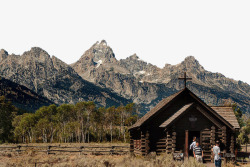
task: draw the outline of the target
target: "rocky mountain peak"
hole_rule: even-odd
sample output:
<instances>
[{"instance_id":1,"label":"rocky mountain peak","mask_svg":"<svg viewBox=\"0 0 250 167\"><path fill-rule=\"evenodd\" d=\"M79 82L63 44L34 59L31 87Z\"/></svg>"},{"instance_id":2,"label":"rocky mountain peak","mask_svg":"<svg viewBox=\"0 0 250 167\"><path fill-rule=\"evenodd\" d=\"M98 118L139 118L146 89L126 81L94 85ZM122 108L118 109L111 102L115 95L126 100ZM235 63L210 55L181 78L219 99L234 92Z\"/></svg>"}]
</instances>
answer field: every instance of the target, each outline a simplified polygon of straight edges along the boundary
<instances>
[{"instance_id":1,"label":"rocky mountain peak","mask_svg":"<svg viewBox=\"0 0 250 167\"><path fill-rule=\"evenodd\" d=\"M1 56L3 54L9 55L8 54L8 52L6 50L2 49L0 51Z\"/></svg>"},{"instance_id":2,"label":"rocky mountain peak","mask_svg":"<svg viewBox=\"0 0 250 167\"><path fill-rule=\"evenodd\" d=\"M184 61L197 61L194 56L190 55L191 56L187 56Z\"/></svg>"},{"instance_id":3,"label":"rocky mountain peak","mask_svg":"<svg viewBox=\"0 0 250 167\"><path fill-rule=\"evenodd\" d=\"M1 48L0 55L0 61L1 61L7 58L8 54L8 52L6 50L2 49Z\"/></svg>"},{"instance_id":4,"label":"rocky mountain peak","mask_svg":"<svg viewBox=\"0 0 250 167\"><path fill-rule=\"evenodd\" d=\"M184 66L184 68L193 68L204 69L200 64L198 60L196 60L194 56L190 56L186 57L182 63L180 64Z\"/></svg>"},{"instance_id":5,"label":"rocky mountain peak","mask_svg":"<svg viewBox=\"0 0 250 167\"><path fill-rule=\"evenodd\" d=\"M28 59L37 59L38 61L42 61L44 62L50 59L50 56L46 51L39 47L32 47L30 51L27 51L23 53L23 56Z\"/></svg>"},{"instance_id":6,"label":"rocky mountain peak","mask_svg":"<svg viewBox=\"0 0 250 167\"><path fill-rule=\"evenodd\" d=\"M195 63L193 64L198 63L199 63L195 58L194 56L187 56L184 60L184 62Z\"/></svg>"},{"instance_id":7,"label":"rocky mountain peak","mask_svg":"<svg viewBox=\"0 0 250 167\"><path fill-rule=\"evenodd\" d=\"M86 77L88 81L92 82L91 75L97 71L105 72L104 68L105 70L106 68L109 72L111 68L113 72L118 62L112 49L108 46L106 41L104 40L100 41L102 42L98 42L98 41L91 47L86 51L84 53L79 60L75 63L71 65L74 69L80 76L84 78ZM118 72L119 71L124 71L119 68Z\"/></svg>"},{"instance_id":8,"label":"rocky mountain peak","mask_svg":"<svg viewBox=\"0 0 250 167\"><path fill-rule=\"evenodd\" d=\"M102 42L97 41L91 48L104 48L102 49L106 48L110 48L111 49L108 45L106 41L104 40L100 41Z\"/></svg>"},{"instance_id":9,"label":"rocky mountain peak","mask_svg":"<svg viewBox=\"0 0 250 167\"><path fill-rule=\"evenodd\" d=\"M122 59L119 61L120 65L128 70L136 77L139 79L141 79L142 76L149 77L149 75L150 75L156 72L156 71L160 69L158 67L144 61L139 58L137 54L133 54L125 59ZM140 78L139 78L136 76L140 76Z\"/></svg>"},{"instance_id":10,"label":"rocky mountain peak","mask_svg":"<svg viewBox=\"0 0 250 167\"><path fill-rule=\"evenodd\" d=\"M242 82L237 82L227 78L220 74L206 71L193 56L186 57L184 61L176 65L166 64L163 69L141 60L135 53L126 59L116 60L113 50L108 46L106 41L102 40L101 42L97 42L88 49L77 62L69 66L56 57L50 57L48 53L40 48L35 47L21 55L10 55L4 50L0 51L0 58L8 56L5 61L0 61L0 75L10 80L25 86L37 93L48 98L54 102L59 104L71 102L76 102L86 100L94 100L103 105L111 102L116 103L121 100L130 99L142 106L143 111L147 111L162 99L170 95L183 88L183 83L176 78L183 75L183 71L187 71L188 77L193 77L192 82L187 83L189 88L206 102L215 105L223 105L224 101L230 98L246 111L250 111L249 104L249 85ZM112 94L109 90L119 94L119 96ZM109 88L104 90L103 88Z\"/></svg>"},{"instance_id":11,"label":"rocky mountain peak","mask_svg":"<svg viewBox=\"0 0 250 167\"><path fill-rule=\"evenodd\" d=\"M173 65L166 63L164 67L163 66L163 71L164 69L168 69L172 67L173 67Z\"/></svg>"},{"instance_id":12,"label":"rocky mountain peak","mask_svg":"<svg viewBox=\"0 0 250 167\"><path fill-rule=\"evenodd\" d=\"M85 52L81 58L81 59L90 63L95 66L98 66L103 63L112 63L117 62L116 57L115 59L115 54L114 54L112 49L108 46L106 41L104 40L100 41L102 42L96 42L90 49Z\"/></svg>"},{"instance_id":13,"label":"rocky mountain peak","mask_svg":"<svg viewBox=\"0 0 250 167\"><path fill-rule=\"evenodd\" d=\"M11 59L7 62L4 61L0 62L0 75L12 81L25 86L38 94L48 98L50 100L57 104L68 103L75 103L81 101L94 101L98 104L103 106L108 105L118 105L129 100L123 98L116 94L108 90L99 87L85 80L78 75L73 68L54 56L50 57L48 53L42 49L37 47L35 47L30 50L26 52L22 55ZM92 48L87 56L91 57L95 48ZM93 70L98 69L102 69L95 66L92 66ZM85 67L89 68L90 66Z\"/></svg>"},{"instance_id":14,"label":"rocky mountain peak","mask_svg":"<svg viewBox=\"0 0 250 167\"><path fill-rule=\"evenodd\" d=\"M107 42L104 40L102 40L100 44L103 45L107 45Z\"/></svg>"},{"instance_id":15,"label":"rocky mountain peak","mask_svg":"<svg viewBox=\"0 0 250 167\"><path fill-rule=\"evenodd\" d=\"M39 47L32 47L30 51L36 54L40 54L43 53L48 54L46 51Z\"/></svg>"},{"instance_id":16,"label":"rocky mountain peak","mask_svg":"<svg viewBox=\"0 0 250 167\"><path fill-rule=\"evenodd\" d=\"M129 57L131 59L139 59L139 58L135 52L134 54Z\"/></svg>"}]
</instances>

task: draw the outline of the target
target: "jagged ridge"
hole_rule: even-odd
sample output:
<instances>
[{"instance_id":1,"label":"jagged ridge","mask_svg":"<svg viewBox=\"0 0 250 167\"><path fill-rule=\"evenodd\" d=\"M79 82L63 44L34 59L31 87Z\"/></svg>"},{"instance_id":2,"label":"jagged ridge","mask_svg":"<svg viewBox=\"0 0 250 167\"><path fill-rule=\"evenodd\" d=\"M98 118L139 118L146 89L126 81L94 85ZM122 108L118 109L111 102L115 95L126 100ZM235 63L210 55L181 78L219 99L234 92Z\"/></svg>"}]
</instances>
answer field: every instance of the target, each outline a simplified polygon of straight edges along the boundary
<instances>
[{"instance_id":1,"label":"jagged ridge","mask_svg":"<svg viewBox=\"0 0 250 167\"><path fill-rule=\"evenodd\" d=\"M50 57L48 53L40 48L34 46L30 51L24 52L21 56L12 54L6 56L0 55L3 59L0 63L0 75L12 81L20 84L25 86L39 94L49 99L58 104L67 103L75 103L81 101L95 101L98 105L105 106L119 105L127 103L131 101L121 97L107 89L101 88L85 80L76 73L73 68L63 62L54 56Z\"/></svg>"},{"instance_id":2,"label":"jagged ridge","mask_svg":"<svg viewBox=\"0 0 250 167\"><path fill-rule=\"evenodd\" d=\"M213 73L205 70L193 56L186 57L184 61L179 64L175 65L166 64L164 68L160 68L149 63L147 63L142 60L135 54L125 59L118 60L112 55L112 61L109 60L109 57L104 54L115 55L107 44L103 45L97 43L82 55L79 61L78 61L72 65L76 72L85 79L96 84L113 90L124 97L133 99L134 102L141 104L146 108L149 108L155 105L158 101L174 92L183 88L183 85L177 78L182 75L184 71L187 71L187 75L193 78L191 86L190 84L190 89L195 91L197 95L201 97L206 102L212 105L222 105L226 101L231 100L238 103L244 110L249 112L250 92L250 87L248 84L230 79L219 73ZM88 57L88 61L99 61L102 57L102 64L98 65L92 64L87 62L83 63L86 57ZM94 50L98 47L98 55ZM108 53L104 52L108 49Z\"/></svg>"},{"instance_id":3,"label":"jagged ridge","mask_svg":"<svg viewBox=\"0 0 250 167\"><path fill-rule=\"evenodd\" d=\"M41 96L26 87L13 82L4 78L0 78L0 96L5 96L7 100L11 101L15 106L21 109L28 111L34 111L43 106L47 106L48 105L53 104L53 102L44 97Z\"/></svg>"},{"instance_id":4,"label":"jagged ridge","mask_svg":"<svg viewBox=\"0 0 250 167\"><path fill-rule=\"evenodd\" d=\"M164 68L160 68L154 65L147 63L142 60L135 54L125 59L117 60L113 52L112 48L108 46L105 40L94 44L91 48L86 51L78 61L70 66L53 56L51 58L48 53L40 48L34 48L20 56L14 54L10 55L5 51L1 49L0 62L1 75L13 81L26 86L39 94L44 96L59 104L64 103L73 103L84 100L94 100L102 105L127 103L131 98L133 102L141 105L141 111L147 111L163 98L183 88L183 83L176 79L183 74L183 71L187 71L187 75L193 78L192 83L188 83L189 88L207 103L213 105L221 105L227 100L237 102L240 107L245 111L249 112L250 94L250 86L246 83L227 78L223 75L219 73L213 73L205 70L193 56L189 56L182 62L176 65L166 64Z\"/></svg>"}]
</instances>

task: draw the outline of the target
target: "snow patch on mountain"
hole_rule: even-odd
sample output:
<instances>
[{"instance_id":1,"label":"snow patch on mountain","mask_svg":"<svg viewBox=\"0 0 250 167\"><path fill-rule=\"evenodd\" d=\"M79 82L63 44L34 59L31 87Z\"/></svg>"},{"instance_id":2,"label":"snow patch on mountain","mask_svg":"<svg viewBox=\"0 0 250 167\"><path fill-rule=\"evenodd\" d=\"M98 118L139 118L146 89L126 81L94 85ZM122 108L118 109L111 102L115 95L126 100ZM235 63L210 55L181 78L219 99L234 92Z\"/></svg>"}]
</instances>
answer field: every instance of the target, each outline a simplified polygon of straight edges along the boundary
<instances>
[{"instance_id":1,"label":"snow patch on mountain","mask_svg":"<svg viewBox=\"0 0 250 167\"><path fill-rule=\"evenodd\" d=\"M101 60L100 59L97 63L96 69L97 68L104 62Z\"/></svg>"}]
</instances>

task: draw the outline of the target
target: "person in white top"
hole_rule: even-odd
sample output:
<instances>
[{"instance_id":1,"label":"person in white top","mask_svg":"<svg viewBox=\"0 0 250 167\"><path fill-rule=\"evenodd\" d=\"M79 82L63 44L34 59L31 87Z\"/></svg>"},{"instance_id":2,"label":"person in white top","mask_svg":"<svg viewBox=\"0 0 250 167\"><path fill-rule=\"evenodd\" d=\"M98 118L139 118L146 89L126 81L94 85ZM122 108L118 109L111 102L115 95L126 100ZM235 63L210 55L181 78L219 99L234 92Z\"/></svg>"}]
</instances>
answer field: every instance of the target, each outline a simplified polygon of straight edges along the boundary
<instances>
[{"instance_id":1,"label":"person in white top","mask_svg":"<svg viewBox=\"0 0 250 167\"><path fill-rule=\"evenodd\" d=\"M221 156L220 149L219 145L220 145L219 141L216 141L216 144L213 148L213 153L214 157L215 167L221 167Z\"/></svg>"},{"instance_id":2,"label":"person in white top","mask_svg":"<svg viewBox=\"0 0 250 167\"><path fill-rule=\"evenodd\" d=\"M193 150L195 146L196 146L196 137L194 135L193 140L193 141L190 145L189 151L190 150L192 150L192 154L193 152Z\"/></svg>"}]
</instances>

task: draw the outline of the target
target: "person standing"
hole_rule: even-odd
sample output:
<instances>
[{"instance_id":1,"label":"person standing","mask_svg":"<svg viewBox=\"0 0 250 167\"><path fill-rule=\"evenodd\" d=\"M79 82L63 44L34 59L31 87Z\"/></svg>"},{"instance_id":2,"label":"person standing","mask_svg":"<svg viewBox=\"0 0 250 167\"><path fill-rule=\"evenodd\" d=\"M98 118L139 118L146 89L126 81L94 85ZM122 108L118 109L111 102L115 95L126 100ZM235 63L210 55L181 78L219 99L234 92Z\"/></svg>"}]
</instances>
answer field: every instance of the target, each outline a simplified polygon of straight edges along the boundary
<instances>
[{"instance_id":1,"label":"person standing","mask_svg":"<svg viewBox=\"0 0 250 167\"><path fill-rule=\"evenodd\" d=\"M200 145L199 146L199 142L197 139L196 144L195 148L194 146L193 152L194 156L198 162L202 163L203 161L203 151Z\"/></svg>"},{"instance_id":2,"label":"person standing","mask_svg":"<svg viewBox=\"0 0 250 167\"><path fill-rule=\"evenodd\" d=\"M193 152L193 150L195 146L196 146L196 137L194 135L192 143L191 142L189 150L192 150L192 154Z\"/></svg>"},{"instance_id":3,"label":"person standing","mask_svg":"<svg viewBox=\"0 0 250 167\"><path fill-rule=\"evenodd\" d=\"M219 141L216 141L216 145L213 147L213 151L214 159L215 167L221 167L221 156L220 149L219 145L220 145Z\"/></svg>"}]
</instances>

